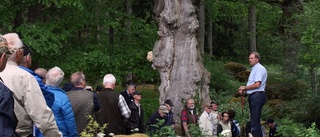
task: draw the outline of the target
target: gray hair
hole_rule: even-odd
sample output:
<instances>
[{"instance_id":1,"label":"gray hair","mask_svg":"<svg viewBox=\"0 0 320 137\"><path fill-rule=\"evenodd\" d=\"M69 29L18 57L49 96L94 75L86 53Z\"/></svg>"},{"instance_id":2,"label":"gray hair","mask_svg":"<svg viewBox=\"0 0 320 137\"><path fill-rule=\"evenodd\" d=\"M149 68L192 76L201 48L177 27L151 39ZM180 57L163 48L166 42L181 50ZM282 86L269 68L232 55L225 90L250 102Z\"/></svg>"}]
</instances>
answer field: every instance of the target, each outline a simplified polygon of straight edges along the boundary
<instances>
[{"instance_id":1,"label":"gray hair","mask_svg":"<svg viewBox=\"0 0 320 137\"><path fill-rule=\"evenodd\" d=\"M46 85L54 87L58 87L62 81L64 77L64 73L60 68L56 66L56 67L51 68L47 73L46 76Z\"/></svg>"},{"instance_id":2,"label":"gray hair","mask_svg":"<svg viewBox=\"0 0 320 137\"><path fill-rule=\"evenodd\" d=\"M17 33L9 33L2 36L7 40L8 44L8 47L10 51L13 54L7 59L12 60L16 57L16 54L15 54L17 50L22 48L23 46L23 44Z\"/></svg>"},{"instance_id":3,"label":"gray hair","mask_svg":"<svg viewBox=\"0 0 320 137\"><path fill-rule=\"evenodd\" d=\"M79 71L80 72L76 72L72 74L70 80L73 85L76 86L80 85L83 80L85 80L85 74L84 76L83 72Z\"/></svg>"},{"instance_id":4,"label":"gray hair","mask_svg":"<svg viewBox=\"0 0 320 137\"><path fill-rule=\"evenodd\" d=\"M114 75L110 74L106 74L103 79L103 83L101 84L106 85L115 84L116 83L116 79L115 79Z\"/></svg>"},{"instance_id":5,"label":"gray hair","mask_svg":"<svg viewBox=\"0 0 320 137\"><path fill-rule=\"evenodd\" d=\"M253 52L250 54L254 54L256 59L257 57L260 63L261 58L260 54L257 52Z\"/></svg>"}]
</instances>

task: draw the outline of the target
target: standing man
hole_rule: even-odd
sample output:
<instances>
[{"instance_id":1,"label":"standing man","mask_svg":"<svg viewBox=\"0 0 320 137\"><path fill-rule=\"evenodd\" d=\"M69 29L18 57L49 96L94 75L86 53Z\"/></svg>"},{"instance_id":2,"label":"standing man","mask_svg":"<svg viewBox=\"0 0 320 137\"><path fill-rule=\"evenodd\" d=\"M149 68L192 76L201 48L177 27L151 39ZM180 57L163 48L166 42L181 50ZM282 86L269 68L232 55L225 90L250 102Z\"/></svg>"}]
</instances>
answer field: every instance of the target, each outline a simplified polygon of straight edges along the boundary
<instances>
[{"instance_id":1,"label":"standing man","mask_svg":"<svg viewBox=\"0 0 320 137\"><path fill-rule=\"evenodd\" d=\"M251 131L254 137L263 137L260 122L261 110L266 101L265 89L267 77L267 72L264 66L263 66L259 63L261 59L259 53L255 52L252 52L249 57L249 62L252 67L252 69L248 79L247 85L245 86L241 86L238 88L238 92L242 95L244 94L248 94L249 95L248 99L251 119L250 118Z\"/></svg>"},{"instance_id":2,"label":"standing man","mask_svg":"<svg viewBox=\"0 0 320 137\"><path fill-rule=\"evenodd\" d=\"M181 122L182 136L186 136L191 137L191 136L188 131L188 125L192 124L196 124L198 123L197 121L197 117L194 107L195 109L195 104L193 99L188 99L186 103L186 105L184 109L182 110L181 115Z\"/></svg>"},{"instance_id":3,"label":"standing man","mask_svg":"<svg viewBox=\"0 0 320 137\"><path fill-rule=\"evenodd\" d=\"M113 133L115 135L122 134L126 134L126 130L125 121L130 117L131 113L131 112L123 96L118 93L114 91L116 81L115 77L111 74L108 74L104 76L103 83L104 89L101 90L98 94L98 100L100 101L101 105L101 112L100 112L96 114L96 118L97 122L101 125L108 123L108 126L106 130L105 128L104 134L105 132L106 136L110 136L110 133Z\"/></svg>"},{"instance_id":4,"label":"standing man","mask_svg":"<svg viewBox=\"0 0 320 137\"><path fill-rule=\"evenodd\" d=\"M142 107L140 102L141 100L141 92L137 91L135 91L132 95L134 99L133 104L132 102L129 106L130 112L131 110L131 115L127 122L126 123L127 129L130 131L127 131L127 134L132 134L133 132L144 133L144 111ZM138 129L138 131L135 130Z\"/></svg>"},{"instance_id":5,"label":"standing man","mask_svg":"<svg viewBox=\"0 0 320 137\"><path fill-rule=\"evenodd\" d=\"M88 115L92 115L100 110L100 105L98 100L96 94L85 89L86 85L85 76L82 72L76 72L71 75L70 81L74 86L71 91L66 92L67 95L70 101L76 122L77 130L79 134L84 130L88 123L89 122L87 118Z\"/></svg>"},{"instance_id":6,"label":"standing man","mask_svg":"<svg viewBox=\"0 0 320 137\"><path fill-rule=\"evenodd\" d=\"M60 137L61 135L56 124L53 113L47 105L38 83L36 79L32 75L26 71L17 66L22 63L24 50L22 42L19 37L16 33L10 33L2 36L7 39L8 46L12 54L9 57L8 61L4 70L0 75L3 80L5 85L14 93L15 105L14 110L19 122L18 121L17 129L22 137L31 136L32 134L33 122L40 130L44 136L56 137Z\"/></svg>"},{"instance_id":7,"label":"standing man","mask_svg":"<svg viewBox=\"0 0 320 137\"><path fill-rule=\"evenodd\" d=\"M212 119L213 129L213 136L215 137L219 136L217 134L217 127L220 120L220 116L218 110L218 104L217 102L212 100L211 103L212 107L212 111L210 113Z\"/></svg>"},{"instance_id":8,"label":"standing man","mask_svg":"<svg viewBox=\"0 0 320 137\"><path fill-rule=\"evenodd\" d=\"M16 127L18 122L17 118L14 112L14 100L12 91L4 85L2 80L0 80L0 122L1 120L0 129L0 136L3 137L14 137L19 136L15 132ZM5 69L7 60L7 55L5 54L11 54L8 48L8 45L7 40L0 35L0 72L1 72Z\"/></svg>"},{"instance_id":9,"label":"standing man","mask_svg":"<svg viewBox=\"0 0 320 137\"><path fill-rule=\"evenodd\" d=\"M124 98L128 106L133 102L133 95L132 95L135 91L135 85L132 80L128 80L130 81L127 81L126 87L127 87L125 91L124 89L124 91L120 93Z\"/></svg>"}]
</instances>

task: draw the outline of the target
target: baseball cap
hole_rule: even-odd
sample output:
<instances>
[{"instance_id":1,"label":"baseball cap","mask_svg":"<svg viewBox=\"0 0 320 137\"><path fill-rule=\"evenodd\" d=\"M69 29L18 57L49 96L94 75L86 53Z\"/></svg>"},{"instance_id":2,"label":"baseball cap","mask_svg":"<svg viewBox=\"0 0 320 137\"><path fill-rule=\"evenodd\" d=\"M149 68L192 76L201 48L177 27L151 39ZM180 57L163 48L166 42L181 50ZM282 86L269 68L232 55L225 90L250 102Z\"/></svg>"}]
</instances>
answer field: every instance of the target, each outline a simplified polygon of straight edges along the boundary
<instances>
[{"instance_id":1,"label":"baseball cap","mask_svg":"<svg viewBox=\"0 0 320 137\"><path fill-rule=\"evenodd\" d=\"M141 95L142 93L138 91L136 91L132 93L132 96L137 95Z\"/></svg>"},{"instance_id":2,"label":"baseball cap","mask_svg":"<svg viewBox=\"0 0 320 137\"><path fill-rule=\"evenodd\" d=\"M170 107L173 107L174 105L172 101L173 100L168 99L167 100L166 99L164 103L170 105Z\"/></svg>"}]
</instances>

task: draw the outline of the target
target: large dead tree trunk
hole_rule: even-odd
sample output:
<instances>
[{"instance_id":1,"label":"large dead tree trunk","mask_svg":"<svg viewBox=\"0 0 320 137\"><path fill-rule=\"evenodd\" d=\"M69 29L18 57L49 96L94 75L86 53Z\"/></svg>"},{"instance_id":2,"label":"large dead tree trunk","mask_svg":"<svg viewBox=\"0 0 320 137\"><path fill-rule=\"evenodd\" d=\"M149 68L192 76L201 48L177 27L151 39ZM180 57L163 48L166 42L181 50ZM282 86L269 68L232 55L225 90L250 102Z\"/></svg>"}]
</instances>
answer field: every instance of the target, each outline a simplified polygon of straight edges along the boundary
<instances>
[{"instance_id":1,"label":"large dead tree trunk","mask_svg":"<svg viewBox=\"0 0 320 137\"><path fill-rule=\"evenodd\" d=\"M159 88L160 94L160 104L166 99L171 99L174 103L173 112L176 119L178 114L182 109L183 106L182 99L194 98L198 94L201 102L210 101L209 92L210 73L206 70L201 62L202 58L200 53L200 49L196 35L199 24L192 0L156 0L154 10L154 19L158 25L159 31L158 30L159 40L154 44L153 55L153 66L160 73L161 83Z\"/></svg>"}]
</instances>

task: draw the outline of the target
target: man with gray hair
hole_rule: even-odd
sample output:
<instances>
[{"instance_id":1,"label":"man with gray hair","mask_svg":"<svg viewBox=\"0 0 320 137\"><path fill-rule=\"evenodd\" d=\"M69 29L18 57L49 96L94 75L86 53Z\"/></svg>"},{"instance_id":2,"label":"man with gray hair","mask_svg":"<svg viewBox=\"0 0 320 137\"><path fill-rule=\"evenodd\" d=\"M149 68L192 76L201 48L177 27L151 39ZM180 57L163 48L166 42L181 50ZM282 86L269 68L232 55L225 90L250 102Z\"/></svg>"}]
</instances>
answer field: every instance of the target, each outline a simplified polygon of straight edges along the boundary
<instances>
[{"instance_id":1,"label":"man with gray hair","mask_svg":"<svg viewBox=\"0 0 320 137\"><path fill-rule=\"evenodd\" d=\"M72 112L72 107L66 94L59 86L62 81L64 77L64 72L58 67L53 67L47 72L46 77L46 85L45 90L50 92L54 94L54 102L51 108L53 112L59 129L63 134L64 137L78 137L78 133L76 128L76 124L73 111Z\"/></svg>"},{"instance_id":2,"label":"man with gray hair","mask_svg":"<svg viewBox=\"0 0 320 137\"><path fill-rule=\"evenodd\" d=\"M131 113L131 112L123 96L116 92L114 92L116 81L115 77L111 74L106 74L103 79L103 83L104 89L103 89L97 94L99 100L101 104L101 112L96 114L96 118L97 122L101 125L109 122L107 130L106 128L104 132L107 136L110 136L110 132L116 135L121 134L126 134L126 130L125 121L130 117Z\"/></svg>"},{"instance_id":3,"label":"man with gray hair","mask_svg":"<svg viewBox=\"0 0 320 137\"><path fill-rule=\"evenodd\" d=\"M76 124L78 132L79 133L80 133L84 130L87 125L89 121L88 122L87 116L92 115L100 110L100 104L99 102L96 94L85 89L86 85L85 75L81 72L76 72L71 75L70 82L74 85L73 89L67 92L67 95L71 103L74 114L75 119L77 124Z\"/></svg>"},{"instance_id":4,"label":"man with gray hair","mask_svg":"<svg viewBox=\"0 0 320 137\"><path fill-rule=\"evenodd\" d=\"M40 129L44 136L56 137L60 137L61 135L56 124L53 114L51 110L47 105L37 81L31 74L25 71L17 66L22 63L24 48L23 50L23 45L19 37L16 33L10 33L3 36L7 39L9 48L12 54L9 57L6 67L2 73L0 73L0 76L3 80L5 85L14 93L15 105L14 110L19 122L18 121L17 129L21 136L24 137L32 135L32 122Z\"/></svg>"}]
</instances>

